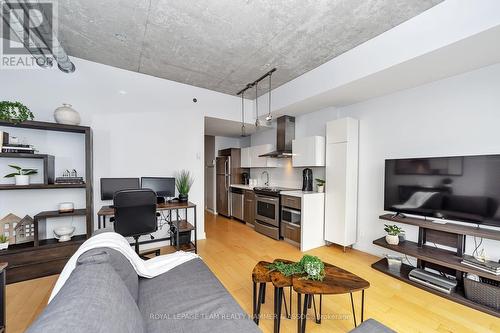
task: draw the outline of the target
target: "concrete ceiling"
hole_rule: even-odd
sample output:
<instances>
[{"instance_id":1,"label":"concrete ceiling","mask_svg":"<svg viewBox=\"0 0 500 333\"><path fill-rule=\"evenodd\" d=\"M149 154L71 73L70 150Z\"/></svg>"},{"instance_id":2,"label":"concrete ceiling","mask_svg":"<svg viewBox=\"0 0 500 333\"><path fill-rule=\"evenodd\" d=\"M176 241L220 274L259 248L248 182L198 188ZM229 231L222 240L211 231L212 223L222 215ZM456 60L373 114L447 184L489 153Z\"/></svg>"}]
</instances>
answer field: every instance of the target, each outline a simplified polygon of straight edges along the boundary
<instances>
[{"instance_id":1,"label":"concrete ceiling","mask_svg":"<svg viewBox=\"0 0 500 333\"><path fill-rule=\"evenodd\" d=\"M248 83L254 80L273 67L279 69L273 76L273 89L434 6L443 0L266 0L216 0L194 1L170 0L59 0L59 39L70 55L108 65L230 94L234 94ZM267 82L261 85L260 96L267 88Z\"/></svg>"}]
</instances>

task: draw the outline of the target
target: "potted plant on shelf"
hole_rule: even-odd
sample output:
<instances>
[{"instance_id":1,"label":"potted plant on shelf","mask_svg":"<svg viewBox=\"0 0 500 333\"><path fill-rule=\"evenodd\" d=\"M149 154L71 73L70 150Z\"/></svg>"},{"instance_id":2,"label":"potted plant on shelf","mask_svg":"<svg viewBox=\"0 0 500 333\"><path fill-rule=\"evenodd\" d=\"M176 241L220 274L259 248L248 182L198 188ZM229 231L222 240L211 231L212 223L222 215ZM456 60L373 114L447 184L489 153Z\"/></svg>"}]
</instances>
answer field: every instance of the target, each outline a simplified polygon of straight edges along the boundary
<instances>
[{"instance_id":1,"label":"potted plant on shelf","mask_svg":"<svg viewBox=\"0 0 500 333\"><path fill-rule=\"evenodd\" d=\"M315 179L317 183L317 190L319 193L323 193L324 191L325 184L325 180L324 180L317 178Z\"/></svg>"},{"instance_id":2,"label":"potted plant on shelf","mask_svg":"<svg viewBox=\"0 0 500 333\"><path fill-rule=\"evenodd\" d=\"M9 122L14 123L20 123L29 120L33 120L34 116L32 112L26 106L19 102L0 101L0 120Z\"/></svg>"},{"instance_id":3,"label":"potted plant on shelf","mask_svg":"<svg viewBox=\"0 0 500 333\"><path fill-rule=\"evenodd\" d=\"M194 180L191 176L189 171L185 170L182 170L177 174L176 179L176 186L179 193L178 197L180 202L187 202L188 200L188 194L192 185L194 181Z\"/></svg>"},{"instance_id":4,"label":"potted plant on shelf","mask_svg":"<svg viewBox=\"0 0 500 333\"><path fill-rule=\"evenodd\" d=\"M403 233L404 233L403 229L396 225L389 225L385 224L385 226L384 230L388 233L385 237L387 243L391 245L398 245L399 243L399 235Z\"/></svg>"},{"instance_id":5,"label":"potted plant on shelf","mask_svg":"<svg viewBox=\"0 0 500 333\"><path fill-rule=\"evenodd\" d=\"M29 176L35 174L37 174L37 169L28 169L13 165L8 166L17 170L16 172L5 175L4 178L15 178L15 185L28 185L30 184L30 180Z\"/></svg>"},{"instance_id":6,"label":"potted plant on shelf","mask_svg":"<svg viewBox=\"0 0 500 333\"><path fill-rule=\"evenodd\" d=\"M8 248L9 242L9 238L4 235L0 235L0 250L4 250Z\"/></svg>"}]
</instances>

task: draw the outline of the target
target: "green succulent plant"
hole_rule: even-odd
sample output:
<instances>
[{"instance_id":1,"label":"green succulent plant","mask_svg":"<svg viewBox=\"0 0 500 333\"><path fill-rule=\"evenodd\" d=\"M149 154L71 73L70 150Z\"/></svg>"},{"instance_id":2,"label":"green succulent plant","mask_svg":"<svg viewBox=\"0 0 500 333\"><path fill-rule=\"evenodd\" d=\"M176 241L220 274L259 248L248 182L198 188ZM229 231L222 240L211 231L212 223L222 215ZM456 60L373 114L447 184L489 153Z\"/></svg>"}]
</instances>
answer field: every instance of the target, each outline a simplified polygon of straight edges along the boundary
<instances>
[{"instance_id":1,"label":"green succulent plant","mask_svg":"<svg viewBox=\"0 0 500 333\"><path fill-rule=\"evenodd\" d=\"M9 241L9 238L4 235L0 235L0 243L5 243Z\"/></svg>"},{"instance_id":2,"label":"green succulent plant","mask_svg":"<svg viewBox=\"0 0 500 333\"><path fill-rule=\"evenodd\" d=\"M325 183L325 180L317 178L316 179L317 185L321 186L325 185L326 181Z\"/></svg>"},{"instance_id":3,"label":"green succulent plant","mask_svg":"<svg viewBox=\"0 0 500 333\"><path fill-rule=\"evenodd\" d=\"M14 123L20 123L29 120L33 120L34 116L27 106L19 102L0 101L0 120L9 122Z\"/></svg>"},{"instance_id":4,"label":"green succulent plant","mask_svg":"<svg viewBox=\"0 0 500 333\"><path fill-rule=\"evenodd\" d=\"M390 225L384 224L385 228L384 229L388 234L389 235L393 236L397 236L400 234L404 233L404 230L398 226L396 225Z\"/></svg>"}]
</instances>

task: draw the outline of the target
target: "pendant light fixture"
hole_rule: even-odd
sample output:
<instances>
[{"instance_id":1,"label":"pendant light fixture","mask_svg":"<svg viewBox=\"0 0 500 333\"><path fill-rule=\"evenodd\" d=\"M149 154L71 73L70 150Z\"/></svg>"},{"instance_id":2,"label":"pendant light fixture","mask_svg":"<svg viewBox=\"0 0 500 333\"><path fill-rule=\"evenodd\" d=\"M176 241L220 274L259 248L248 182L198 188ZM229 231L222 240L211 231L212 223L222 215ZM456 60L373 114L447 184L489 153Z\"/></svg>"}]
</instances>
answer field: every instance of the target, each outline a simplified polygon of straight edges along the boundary
<instances>
[{"instance_id":1,"label":"pendant light fixture","mask_svg":"<svg viewBox=\"0 0 500 333\"><path fill-rule=\"evenodd\" d=\"M266 121L268 124L272 121L271 108L271 82L272 73L270 73L268 77L269 77L269 81L268 96L268 103L269 101L268 110L268 114L266 117Z\"/></svg>"},{"instance_id":2,"label":"pendant light fixture","mask_svg":"<svg viewBox=\"0 0 500 333\"><path fill-rule=\"evenodd\" d=\"M244 92L242 92L241 95L242 105L241 110L242 114L241 129L241 137L245 137L246 135L245 121L244 116Z\"/></svg>"},{"instance_id":3,"label":"pendant light fixture","mask_svg":"<svg viewBox=\"0 0 500 333\"><path fill-rule=\"evenodd\" d=\"M256 115L255 125L257 129L260 125L258 109L258 82L255 82L254 87L255 85L255 95Z\"/></svg>"}]
</instances>

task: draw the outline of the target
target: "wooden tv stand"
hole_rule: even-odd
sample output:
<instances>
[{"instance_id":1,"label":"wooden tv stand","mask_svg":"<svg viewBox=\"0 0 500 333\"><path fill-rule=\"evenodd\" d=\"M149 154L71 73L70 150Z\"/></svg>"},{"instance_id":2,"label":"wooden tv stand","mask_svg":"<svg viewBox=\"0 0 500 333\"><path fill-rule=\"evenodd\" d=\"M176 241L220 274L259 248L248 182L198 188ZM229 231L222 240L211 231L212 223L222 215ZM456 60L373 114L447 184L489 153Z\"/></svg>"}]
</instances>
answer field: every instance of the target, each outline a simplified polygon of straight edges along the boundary
<instances>
[{"instance_id":1,"label":"wooden tv stand","mask_svg":"<svg viewBox=\"0 0 500 333\"><path fill-rule=\"evenodd\" d=\"M500 281L500 277L474 268L461 263L465 248L465 240L467 235L496 240L500 240L500 231L448 223L442 224L419 218L395 216L391 213L379 216L381 220L411 225L419 227L418 242L413 242L408 240L397 245L391 245L386 242L384 237L374 240L373 244L413 257L417 258L417 266L421 268L427 267L436 269L447 274L456 276L458 284L457 290L449 295L409 280L408 275L413 267L403 263L399 272L389 269L387 260L384 258L372 264L373 268L388 275L432 293L500 318L500 311L471 301L464 297L463 283L464 273L470 273L496 281ZM456 249L456 251L451 251L435 247L434 245L427 245L426 242L448 246Z\"/></svg>"}]
</instances>

